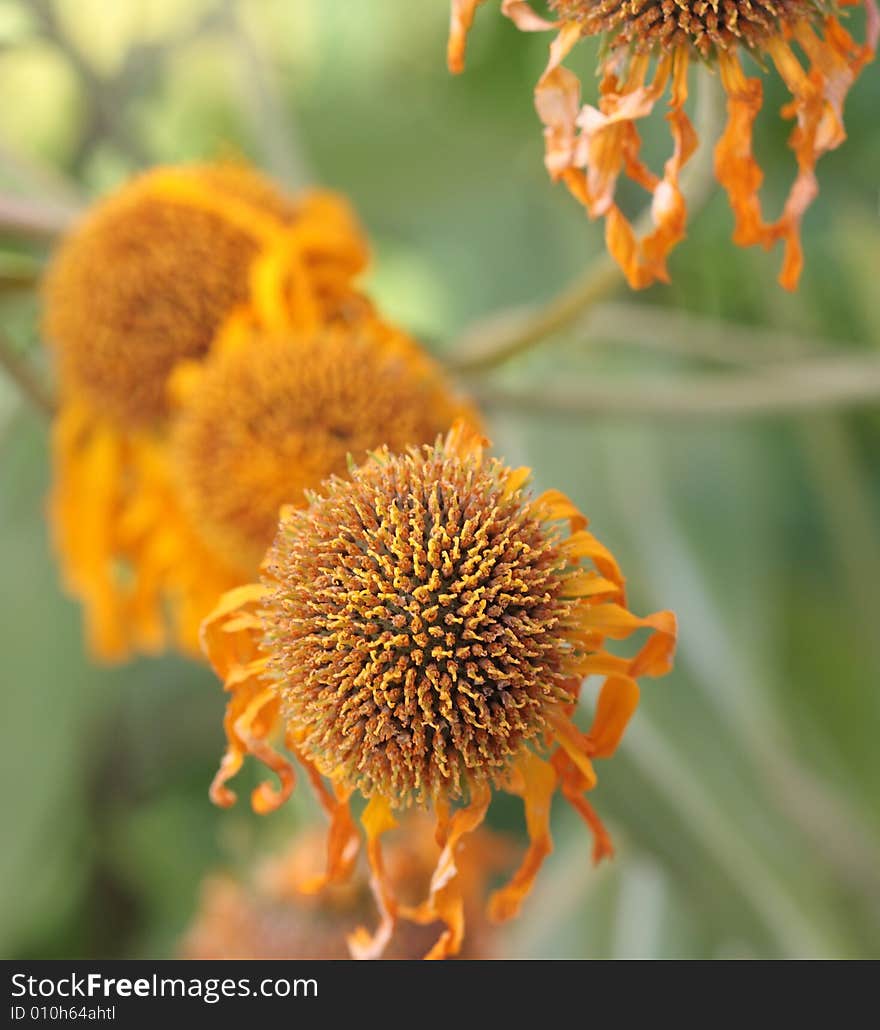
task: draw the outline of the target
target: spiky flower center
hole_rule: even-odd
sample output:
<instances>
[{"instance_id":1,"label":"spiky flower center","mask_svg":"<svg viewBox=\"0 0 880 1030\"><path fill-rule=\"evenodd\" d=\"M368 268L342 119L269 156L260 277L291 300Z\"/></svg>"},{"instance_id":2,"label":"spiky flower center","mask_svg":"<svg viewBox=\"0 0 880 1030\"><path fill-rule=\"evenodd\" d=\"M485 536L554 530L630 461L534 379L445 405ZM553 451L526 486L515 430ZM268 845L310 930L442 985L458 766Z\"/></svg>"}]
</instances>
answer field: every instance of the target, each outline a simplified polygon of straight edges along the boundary
<instances>
[{"instance_id":1,"label":"spiky flower center","mask_svg":"<svg viewBox=\"0 0 880 1030\"><path fill-rule=\"evenodd\" d=\"M564 20L582 23L585 35L605 34L615 46L628 46L638 53L650 53L657 49L669 50L684 46L691 48L703 57L744 46L759 51L771 37L778 35L783 27L816 14L816 4L811 0L597 0L549 0L551 8Z\"/></svg>"},{"instance_id":2,"label":"spiky flower center","mask_svg":"<svg viewBox=\"0 0 880 1030\"><path fill-rule=\"evenodd\" d=\"M386 451L358 470L351 482L337 482L307 510L288 513L265 566L273 592L264 612L269 672L279 686L287 720L300 747L329 775L339 777L368 796L378 792L396 805L437 797L460 798L476 783L498 783L516 755L544 734L548 709L571 700L565 677L571 649L566 633L572 602L563 598L567 569L555 534L532 513L519 494L506 496L504 465L450 456L439 446L395 458Z\"/></svg>"},{"instance_id":3,"label":"spiky flower center","mask_svg":"<svg viewBox=\"0 0 880 1030\"><path fill-rule=\"evenodd\" d=\"M409 341L407 350L388 350L383 337L343 326L326 329L313 338L260 338L208 364L201 382L180 415L174 436L182 499L202 534L234 567L256 570L276 531L282 504L303 505L307 489L316 489L327 477L346 474L349 460L359 462L384 441L398 449L432 440L453 422L460 409L439 369Z\"/></svg>"}]
</instances>

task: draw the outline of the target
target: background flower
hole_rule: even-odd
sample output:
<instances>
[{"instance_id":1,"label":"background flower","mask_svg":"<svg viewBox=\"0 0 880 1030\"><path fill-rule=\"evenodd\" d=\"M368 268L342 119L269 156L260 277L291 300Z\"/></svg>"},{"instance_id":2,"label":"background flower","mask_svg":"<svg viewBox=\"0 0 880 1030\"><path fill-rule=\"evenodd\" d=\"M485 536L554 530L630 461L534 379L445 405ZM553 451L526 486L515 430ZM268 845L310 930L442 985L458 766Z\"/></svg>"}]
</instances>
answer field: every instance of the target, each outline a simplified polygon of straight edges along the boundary
<instances>
[{"instance_id":1,"label":"background flower","mask_svg":"<svg viewBox=\"0 0 880 1030\"><path fill-rule=\"evenodd\" d=\"M335 886L320 894L304 895L296 886L319 871L325 858L324 834L304 832L281 854L264 860L239 878L214 872L202 885L199 909L180 946L181 957L196 959L349 959L346 936L362 923L377 918L366 874L361 868L348 884ZM484 918L484 898L488 879L510 859L508 841L484 831L474 835L460 853L459 866L464 882L469 933L460 958L472 960L492 958L496 931ZM386 867L400 899L415 906L426 892L439 853L428 818L409 816L385 856ZM441 929L435 924L403 923L383 958L418 960L429 950Z\"/></svg>"}]
</instances>

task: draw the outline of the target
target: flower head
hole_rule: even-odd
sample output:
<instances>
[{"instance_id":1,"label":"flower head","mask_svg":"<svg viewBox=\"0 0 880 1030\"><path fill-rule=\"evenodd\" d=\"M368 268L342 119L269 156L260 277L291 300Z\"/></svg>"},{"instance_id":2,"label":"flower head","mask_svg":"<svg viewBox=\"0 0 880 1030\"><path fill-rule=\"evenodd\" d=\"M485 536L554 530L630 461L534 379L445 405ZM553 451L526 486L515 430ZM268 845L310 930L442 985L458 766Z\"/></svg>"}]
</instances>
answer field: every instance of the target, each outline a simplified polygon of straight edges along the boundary
<instances>
[{"instance_id":1,"label":"flower head","mask_svg":"<svg viewBox=\"0 0 880 1030\"><path fill-rule=\"evenodd\" d=\"M260 863L246 879L216 874L204 882L199 909L181 944L182 957L190 959L348 959L346 936L362 922L376 917L367 877L359 867L348 883L334 885L317 894L303 892L300 888L322 863L325 847L321 832L307 832L298 837L287 851ZM511 855L508 841L482 830L467 841L458 856L464 901L470 926L461 958L484 959L492 956L493 930L482 913L486 880ZM409 817L385 855L387 874L398 897L415 903L427 888L439 851L429 819ZM410 922L401 927L382 958L389 959L418 959L431 947L439 928Z\"/></svg>"},{"instance_id":2,"label":"flower head","mask_svg":"<svg viewBox=\"0 0 880 1030\"><path fill-rule=\"evenodd\" d=\"M456 399L438 366L408 336L372 317L353 324L329 324L302 337L290 334L272 335L249 326L234 326L204 365L180 368L174 388L181 406L174 428L172 442L182 503L202 535L221 554L253 574L275 534L280 506L305 504L305 494L331 475L343 475L351 462L359 462L382 441L397 449L432 440L468 410Z\"/></svg>"},{"instance_id":3,"label":"flower head","mask_svg":"<svg viewBox=\"0 0 880 1030\"><path fill-rule=\"evenodd\" d=\"M806 210L819 191L814 169L819 157L844 141L843 109L845 98L864 65L873 58L880 26L875 0L865 0L866 44L858 45L841 24L838 8L860 4L863 0L843 0L836 6L813 0L547 0L556 20L540 18L527 0L502 0L502 12L524 31L555 31L548 64L535 90L536 108L545 128L545 162L551 177L564 182L592 217L605 217L607 246L634 289L668 278L666 260L670 250L685 237L687 209L680 185L680 173L697 148L698 137L684 109L688 94L688 66L694 59L718 69L727 98L728 121L715 150L715 176L727 192L735 217L734 242L741 246L785 244L780 282L786 289L795 289L803 266L799 227ZM763 103L762 80L745 74L743 56L774 67L793 97L781 112L796 123L788 141L797 160L797 175L778 219L765 221L759 196L763 176L752 151L752 129ZM649 115L668 89L673 151L659 176L641 160L637 122ZM600 66L599 106L581 104L579 80L561 64L581 38L601 35L606 46ZM622 173L650 193L653 228L641 238L618 206L615 189ZM453 0L448 63L453 71L462 70L466 37L481 0Z\"/></svg>"},{"instance_id":4,"label":"flower head","mask_svg":"<svg viewBox=\"0 0 880 1030\"><path fill-rule=\"evenodd\" d=\"M287 198L259 174L241 164L162 168L145 173L91 209L58 250L45 286L45 332L57 355L63 395L79 396L122 426L139 427L154 423L167 413L166 380L179 360L203 358L227 315L255 295L259 277L283 260L292 278L309 280L309 290L332 307L350 290L351 281L365 266L366 249L347 208L337 199L323 194L308 195L298 202Z\"/></svg>"},{"instance_id":5,"label":"flower head","mask_svg":"<svg viewBox=\"0 0 880 1030\"><path fill-rule=\"evenodd\" d=\"M381 921L374 936L361 929L350 941L355 955L376 956L390 939L398 914L422 923L442 920L447 926L430 957L456 953L464 933L461 897L456 884L456 848L483 820L495 789L522 796L531 844L511 882L494 895L489 909L496 919L515 915L550 848L549 803L558 786L594 830L597 858L611 850L607 835L583 794L596 784L591 759L612 755L638 702L637 675L661 675L670 667L676 632L673 614L664 611L640 620L626 609L622 576L612 555L586 530L586 521L566 498L554 491L533 498L524 492L529 470L514 470L484 454L484 440L463 421L441 442L395 455L386 448L374 454L346 480L332 479L305 509L285 511L259 583L228 594L204 626L205 648L232 695L226 717L229 747L212 789L213 800L226 806L235 799L226 786L249 751L280 775L280 789L263 783L252 798L256 809L267 812L282 803L294 786L293 767L267 740L276 730L307 770L331 817L327 883L346 878L358 841L347 803L355 792L369 800L362 817ZM414 908L399 905L384 874L379 838L396 824L394 812L410 805L434 809L442 848L426 902ZM592 729L584 735L571 720L585 675L605 674ZM654 632L635 659L616 658L604 651L604 641L628 636L642 626Z\"/></svg>"}]
</instances>

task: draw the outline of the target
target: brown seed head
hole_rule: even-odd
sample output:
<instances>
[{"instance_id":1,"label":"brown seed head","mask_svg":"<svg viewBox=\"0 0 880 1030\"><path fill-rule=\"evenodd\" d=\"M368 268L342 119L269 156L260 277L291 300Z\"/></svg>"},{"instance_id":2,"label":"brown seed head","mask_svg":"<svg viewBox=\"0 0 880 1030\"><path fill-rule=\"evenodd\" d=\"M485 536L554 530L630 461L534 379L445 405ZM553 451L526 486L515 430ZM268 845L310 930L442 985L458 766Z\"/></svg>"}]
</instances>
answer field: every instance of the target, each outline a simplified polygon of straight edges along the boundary
<instances>
[{"instance_id":1,"label":"brown seed head","mask_svg":"<svg viewBox=\"0 0 880 1030\"><path fill-rule=\"evenodd\" d=\"M637 53L649 53L659 48L669 50L685 45L704 57L741 46L760 51L768 39L779 35L781 28L805 17L814 17L819 7L813 0L621 0L549 0L551 8L564 20L582 23L584 35L606 34L614 46L629 46Z\"/></svg>"},{"instance_id":2,"label":"brown seed head","mask_svg":"<svg viewBox=\"0 0 880 1030\"><path fill-rule=\"evenodd\" d=\"M268 672L278 685L286 718L299 748L327 775L400 807L413 800L463 797L475 785L501 782L513 759L530 743L540 747L549 709L572 700L565 678L572 648L565 634L572 603L563 597L567 572L556 533L536 516L520 494L506 488L509 471L500 461L461 456L440 443L396 457L384 450L354 473L352 481L336 481L305 510L286 512L264 568L272 591L263 611Z\"/></svg>"},{"instance_id":3,"label":"brown seed head","mask_svg":"<svg viewBox=\"0 0 880 1030\"><path fill-rule=\"evenodd\" d=\"M305 504L305 493L332 475L345 475L350 460L360 462L383 441L398 449L432 440L464 411L438 367L407 337L372 322L359 327L332 326L310 338L254 339L211 358L180 413L174 440L182 499L201 535L233 564L255 572L277 529L280 506Z\"/></svg>"},{"instance_id":4,"label":"brown seed head","mask_svg":"<svg viewBox=\"0 0 880 1030\"><path fill-rule=\"evenodd\" d=\"M152 422L166 412L166 380L179 359L203 357L221 323L234 307L248 298L250 264L270 236L297 222L310 203L293 204L260 175L246 167L231 164L155 170L141 176L92 209L58 251L46 283L45 334L57 350L63 391L82 395L99 410L127 426Z\"/></svg>"}]
</instances>

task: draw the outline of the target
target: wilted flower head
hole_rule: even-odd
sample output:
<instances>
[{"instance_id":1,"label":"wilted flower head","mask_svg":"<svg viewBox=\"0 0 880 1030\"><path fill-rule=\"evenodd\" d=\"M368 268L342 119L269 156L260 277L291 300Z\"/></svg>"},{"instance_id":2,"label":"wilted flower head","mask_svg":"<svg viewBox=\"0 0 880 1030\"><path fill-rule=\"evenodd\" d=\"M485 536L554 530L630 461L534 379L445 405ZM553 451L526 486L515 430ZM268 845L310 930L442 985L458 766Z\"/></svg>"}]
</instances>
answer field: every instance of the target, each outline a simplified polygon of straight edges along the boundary
<instances>
[{"instance_id":1,"label":"wilted flower head","mask_svg":"<svg viewBox=\"0 0 880 1030\"><path fill-rule=\"evenodd\" d=\"M717 67L727 98L728 122L715 150L715 175L728 194L735 218L734 242L741 246L785 244L780 282L787 290L796 288L803 263L799 226L807 208L819 191L814 171L818 158L844 141L843 105L847 94L865 64L873 58L880 26L875 0L844 0L836 4L813 0L601 0L547 0L556 20L541 18L527 0L502 0L501 11L524 31L555 31L548 65L535 91L536 107L545 128L547 170L554 179L563 181L592 217L605 217L607 246L634 289L668 278L666 255L685 236L687 213L679 174L698 146L698 137L684 109L688 94L688 65L695 60ZM788 142L797 160L797 175L778 219L765 221L759 197L763 176L752 149L753 125L763 103L762 79L745 75L742 57L775 67L793 98L781 113L796 122ZM649 115L669 88L668 118L674 146L660 176L641 161L637 122ZM581 38L601 35L604 43L598 106L581 104L579 79L561 64ZM651 193L654 228L640 239L616 202L616 186L622 173ZM466 37L481 0L453 0L448 63L453 71L462 70ZM858 45L840 23L839 7L864 6L867 43Z\"/></svg>"},{"instance_id":2,"label":"wilted flower head","mask_svg":"<svg viewBox=\"0 0 880 1030\"><path fill-rule=\"evenodd\" d=\"M332 323L303 336L274 335L247 325L233 325L205 364L180 367L174 387L181 407L172 433L172 447L183 508L214 550L253 575L275 534L281 504L305 504L305 494L331 475L343 475L351 462L358 462L383 441L395 449L432 440L469 409L456 399L436 363L407 335L371 317L352 324Z\"/></svg>"},{"instance_id":3,"label":"wilted flower head","mask_svg":"<svg viewBox=\"0 0 880 1030\"><path fill-rule=\"evenodd\" d=\"M350 959L346 938L359 924L375 919L375 905L366 874L359 867L349 882L330 886L316 894L300 889L323 863L326 847L323 833L312 832L301 835L285 853L263 862L245 879L216 874L204 882L198 911L183 940L180 954L186 959ZM486 880L510 858L510 842L484 830L473 835L458 852L458 867L469 930L460 958L481 959L492 958L493 929L484 916ZM414 905L426 892L440 849L434 840L433 828L427 817L409 816L385 854L385 867L397 897ZM420 959L431 946L440 928L408 922L400 928L384 954L385 959Z\"/></svg>"},{"instance_id":4,"label":"wilted flower head","mask_svg":"<svg viewBox=\"0 0 880 1030\"><path fill-rule=\"evenodd\" d=\"M58 359L62 403L53 439L55 470L51 507L52 525L67 587L84 604L90 647L100 658L115 659L164 647L170 634L181 648L198 654L198 625L225 590L252 578L276 528L278 503L301 503L304 489L345 468L346 451L362 452L390 437L400 446L432 439L461 412L433 362L403 334L385 325L353 281L365 262L367 247L344 199L317 193L289 201L255 173L236 166L201 166L150 172L87 214L81 227L62 246L47 283L45 323ZM369 404L393 393L397 403L380 412ZM357 375L375 397L356 396Z\"/></svg>"},{"instance_id":5,"label":"wilted flower head","mask_svg":"<svg viewBox=\"0 0 880 1030\"><path fill-rule=\"evenodd\" d=\"M311 194L297 202L282 195L270 182L245 165L229 164L160 168L143 174L88 211L77 228L64 240L54 260L45 287L45 335L56 351L63 394L81 399L126 428L151 424L167 413L166 381L178 360L205 357L219 328L234 308L260 296L261 281L282 264L293 289L314 297L300 314L303 321L316 322L318 301L331 308L343 301L354 278L366 265L366 246L344 202L326 194Z\"/></svg>"},{"instance_id":6,"label":"wilted flower head","mask_svg":"<svg viewBox=\"0 0 880 1030\"><path fill-rule=\"evenodd\" d=\"M529 473L486 457L481 436L460 421L443 442L395 455L386 448L373 454L348 480L331 480L306 508L285 510L260 583L229 593L203 627L206 650L232 695L226 715L228 750L211 791L215 802L229 805L234 799L225 784L251 752L280 775L280 790L264 782L252 796L255 809L267 812L282 803L294 786L293 766L266 739L277 730L305 768L331 816L327 883L345 879L358 844L347 801L355 792L369 800L362 817L381 920L374 936L362 929L350 940L354 955L378 956L391 937L398 914L423 922L443 921L447 927L429 957L455 954L464 933L461 897L455 877L458 842L482 823L495 789L523 798L531 845L517 873L491 900L490 911L499 920L516 914L550 848L550 801L558 786L596 833L596 857L610 851L609 839L583 793L596 785L591 759L612 755L638 702L637 676L663 674L670 667L676 632L673 614L664 611L640 620L626 609L622 576L612 555L586 530L586 521L567 499L553 490L534 498L522 491ZM415 909L400 907L384 874L379 838L396 824L394 812L412 805L434 809L442 848L427 900ZM591 731L584 735L571 720L584 676L605 675ZM625 638L642 626L654 632L635 659L617 658L604 651L605 638ZM568 521L572 535L564 536L559 521Z\"/></svg>"}]
</instances>

